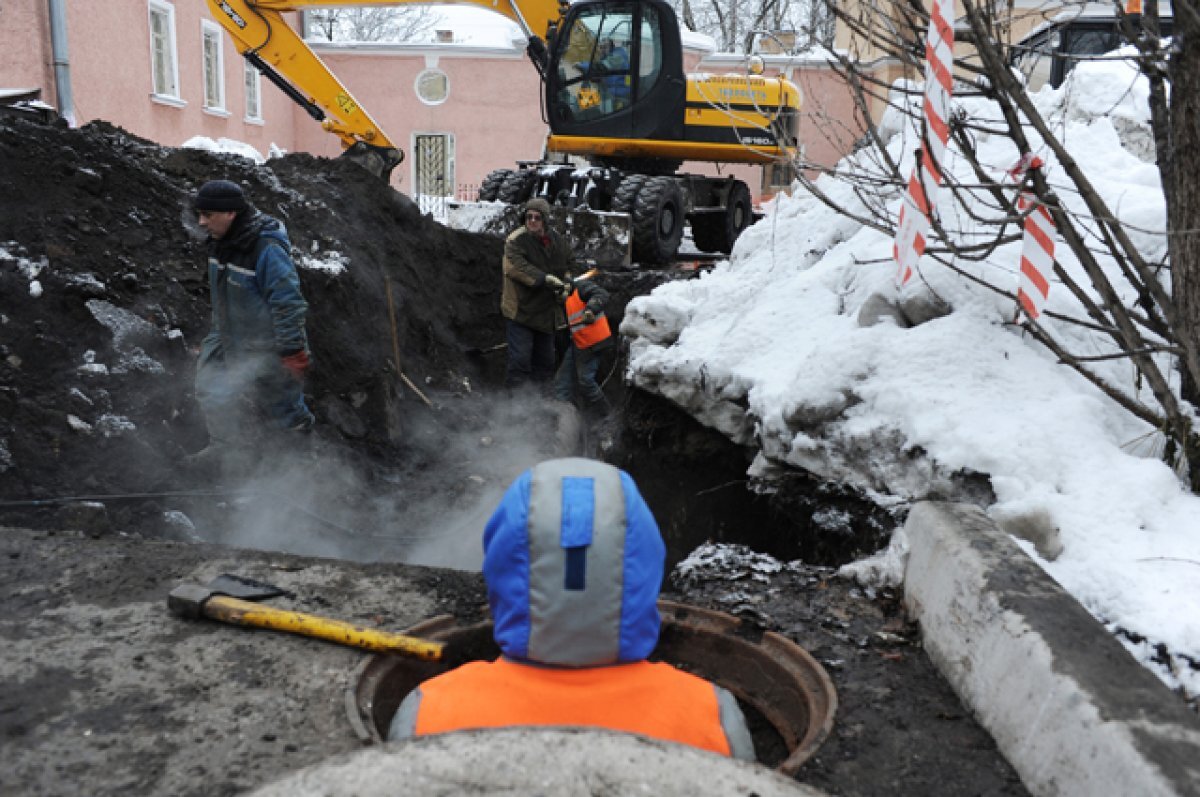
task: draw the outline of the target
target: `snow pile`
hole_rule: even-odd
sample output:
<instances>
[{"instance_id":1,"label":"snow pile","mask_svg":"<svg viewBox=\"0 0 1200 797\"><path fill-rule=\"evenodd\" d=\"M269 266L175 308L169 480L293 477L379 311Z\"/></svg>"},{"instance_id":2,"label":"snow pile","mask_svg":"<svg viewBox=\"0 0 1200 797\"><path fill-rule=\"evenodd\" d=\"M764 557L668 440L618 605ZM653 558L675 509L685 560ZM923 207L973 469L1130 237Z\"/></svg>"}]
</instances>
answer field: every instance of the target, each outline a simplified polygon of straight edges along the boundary
<instances>
[{"instance_id":1,"label":"snow pile","mask_svg":"<svg viewBox=\"0 0 1200 797\"><path fill-rule=\"evenodd\" d=\"M629 378L638 386L664 396L739 443L760 447L760 458L856 485L883 503L932 497L964 498L972 474L987 474L995 497L988 512L1078 600L1111 628L1167 646L1166 665L1155 664L1145 645L1126 645L1169 685L1200 695L1200 499L1185 492L1170 469L1155 457L1163 440L1014 327L1015 304L925 258L919 275L897 294L891 238L836 213L802 190L769 204L768 217L742 235L731 259L698 279L669 283L629 305L621 331L631 342ZM1151 261L1165 257L1165 208L1157 171L1123 144L1147 129L1144 97L1130 65L1111 61L1080 64L1060 91L1044 91L1036 100L1088 176ZM984 262L959 262L962 270L1015 291L1020 243L1000 247ZM1086 356L1112 353L1111 341L1085 329L1047 319L1047 325L1067 350ZM1009 139L976 133L979 158L998 178L1014 165L1018 153ZM891 154L908 174L918 134L898 114L884 119ZM1048 161L1045 174L1071 212L1085 209L1032 129L1036 153ZM1132 394L1140 390L1128 360L1114 359L1094 364L1103 378ZM992 233L944 202L942 223L963 242ZM998 110L980 98L956 100L973 122L1003 127ZM1082 319L1087 315L1066 288L1052 283L1047 310ZM818 185L839 204L866 212L849 184L822 177ZM894 552L853 574L889 581L898 571ZM842 161L838 171L863 174L874 169L866 152ZM965 161L952 153L947 167L965 183L976 183ZM1060 245L1061 266L1086 284L1079 262ZM1104 262L1120 292L1133 295L1113 262ZM894 219L901 195L883 196Z\"/></svg>"},{"instance_id":2,"label":"snow pile","mask_svg":"<svg viewBox=\"0 0 1200 797\"><path fill-rule=\"evenodd\" d=\"M782 571L784 566L780 561L768 555L755 552L743 545L719 543L706 543L695 550L685 559L677 564L671 574L672 581L679 586L686 587L702 581L721 580L731 581L749 579L762 583L769 583L771 575Z\"/></svg>"},{"instance_id":3,"label":"snow pile","mask_svg":"<svg viewBox=\"0 0 1200 797\"><path fill-rule=\"evenodd\" d=\"M317 250L317 243L313 241L313 253L300 255L295 264L300 268L311 270L322 271L334 276L344 273L350 263L349 257L336 250L331 250L323 253Z\"/></svg>"},{"instance_id":4,"label":"snow pile","mask_svg":"<svg viewBox=\"0 0 1200 797\"><path fill-rule=\"evenodd\" d=\"M180 147L222 154L234 154L245 158L260 166L268 160L254 147L250 144L232 139L222 137L215 140L205 136L193 136L184 142ZM269 158L281 157L287 153L272 142L269 151Z\"/></svg>"},{"instance_id":5,"label":"snow pile","mask_svg":"<svg viewBox=\"0 0 1200 797\"><path fill-rule=\"evenodd\" d=\"M0 243L0 263L12 263L29 283L29 293L32 298L38 298L43 294L42 286L38 278L47 265L47 260L43 257L35 261L15 253L22 247L15 242Z\"/></svg>"}]
</instances>

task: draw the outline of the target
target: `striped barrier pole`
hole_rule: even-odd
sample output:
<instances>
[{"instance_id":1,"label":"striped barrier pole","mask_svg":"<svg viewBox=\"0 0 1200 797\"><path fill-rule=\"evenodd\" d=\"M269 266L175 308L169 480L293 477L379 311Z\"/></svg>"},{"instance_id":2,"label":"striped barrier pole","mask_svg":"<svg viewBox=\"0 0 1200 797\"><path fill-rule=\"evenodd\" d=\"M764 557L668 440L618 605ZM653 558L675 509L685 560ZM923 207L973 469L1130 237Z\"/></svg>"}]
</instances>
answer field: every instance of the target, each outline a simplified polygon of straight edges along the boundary
<instances>
[{"instance_id":1,"label":"striped barrier pole","mask_svg":"<svg viewBox=\"0 0 1200 797\"><path fill-rule=\"evenodd\" d=\"M952 93L952 81L954 34L953 30L954 0L935 0L931 13L926 43L926 70L923 109L924 133L921 147L902 202L893 250L893 255L898 267L896 278L898 286L903 287L911 277L921 256L925 251L931 216L934 210L936 192L942 181L942 166L949 134L948 122Z\"/></svg>"}]
</instances>

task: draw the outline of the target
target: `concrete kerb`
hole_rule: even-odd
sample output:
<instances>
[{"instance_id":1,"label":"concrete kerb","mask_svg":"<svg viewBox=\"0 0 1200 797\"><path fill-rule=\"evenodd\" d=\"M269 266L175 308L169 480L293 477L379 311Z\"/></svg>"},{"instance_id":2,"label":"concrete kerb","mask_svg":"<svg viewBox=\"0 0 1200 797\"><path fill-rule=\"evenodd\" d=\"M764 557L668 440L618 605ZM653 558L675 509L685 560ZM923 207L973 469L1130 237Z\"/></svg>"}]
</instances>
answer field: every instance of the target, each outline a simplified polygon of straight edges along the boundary
<instances>
[{"instance_id":1,"label":"concrete kerb","mask_svg":"<svg viewBox=\"0 0 1200 797\"><path fill-rule=\"evenodd\" d=\"M1200 795L1200 721L1155 676L1135 661L1117 641L980 510L970 505L927 502L915 505L905 526L910 548L905 575L905 600L909 613L920 622L924 646L937 667L993 738L1033 795Z\"/></svg>"}]
</instances>

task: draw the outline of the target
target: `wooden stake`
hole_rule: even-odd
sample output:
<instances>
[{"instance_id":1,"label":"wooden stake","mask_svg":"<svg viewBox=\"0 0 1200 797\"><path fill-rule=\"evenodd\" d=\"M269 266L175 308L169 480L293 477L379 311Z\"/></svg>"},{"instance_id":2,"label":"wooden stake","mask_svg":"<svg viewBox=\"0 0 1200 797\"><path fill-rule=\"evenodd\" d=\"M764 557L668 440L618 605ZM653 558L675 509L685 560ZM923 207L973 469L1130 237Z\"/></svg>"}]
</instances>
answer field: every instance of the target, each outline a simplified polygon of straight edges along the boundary
<instances>
[{"instance_id":1,"label":"wooden stake","mask_svg":"<svg viewBox=\"0 0 1200 797\"><path fill-rule=\"evenodd\" d=\"M387 301L392 340L393 356L393 366L401 379L429 408L434 407L431 402L402 371L400 367L400 357L396 316L391 286L390 276L385 275L385 290Z\"/></svg>"}]
</instances>

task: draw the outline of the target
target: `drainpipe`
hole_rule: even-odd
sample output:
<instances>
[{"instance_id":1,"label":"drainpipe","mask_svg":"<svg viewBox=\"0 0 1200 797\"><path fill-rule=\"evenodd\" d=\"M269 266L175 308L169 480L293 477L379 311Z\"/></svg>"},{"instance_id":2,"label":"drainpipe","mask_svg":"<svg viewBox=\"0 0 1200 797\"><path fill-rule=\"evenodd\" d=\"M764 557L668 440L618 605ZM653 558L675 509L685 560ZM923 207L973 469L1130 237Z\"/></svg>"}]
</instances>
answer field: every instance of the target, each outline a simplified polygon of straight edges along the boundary
<instances>
[{"instance_id":1,"label":"drainpipe","mask_svg":"<svg viewBox=\"0 0 1200 797\"><path fill-rule=\"evenodd\" d=\"M49 0L50 23L56 93L59 114L72 126L76 125L75 112L70 78L65 0Z\"/></svg>"}]
</instances>

